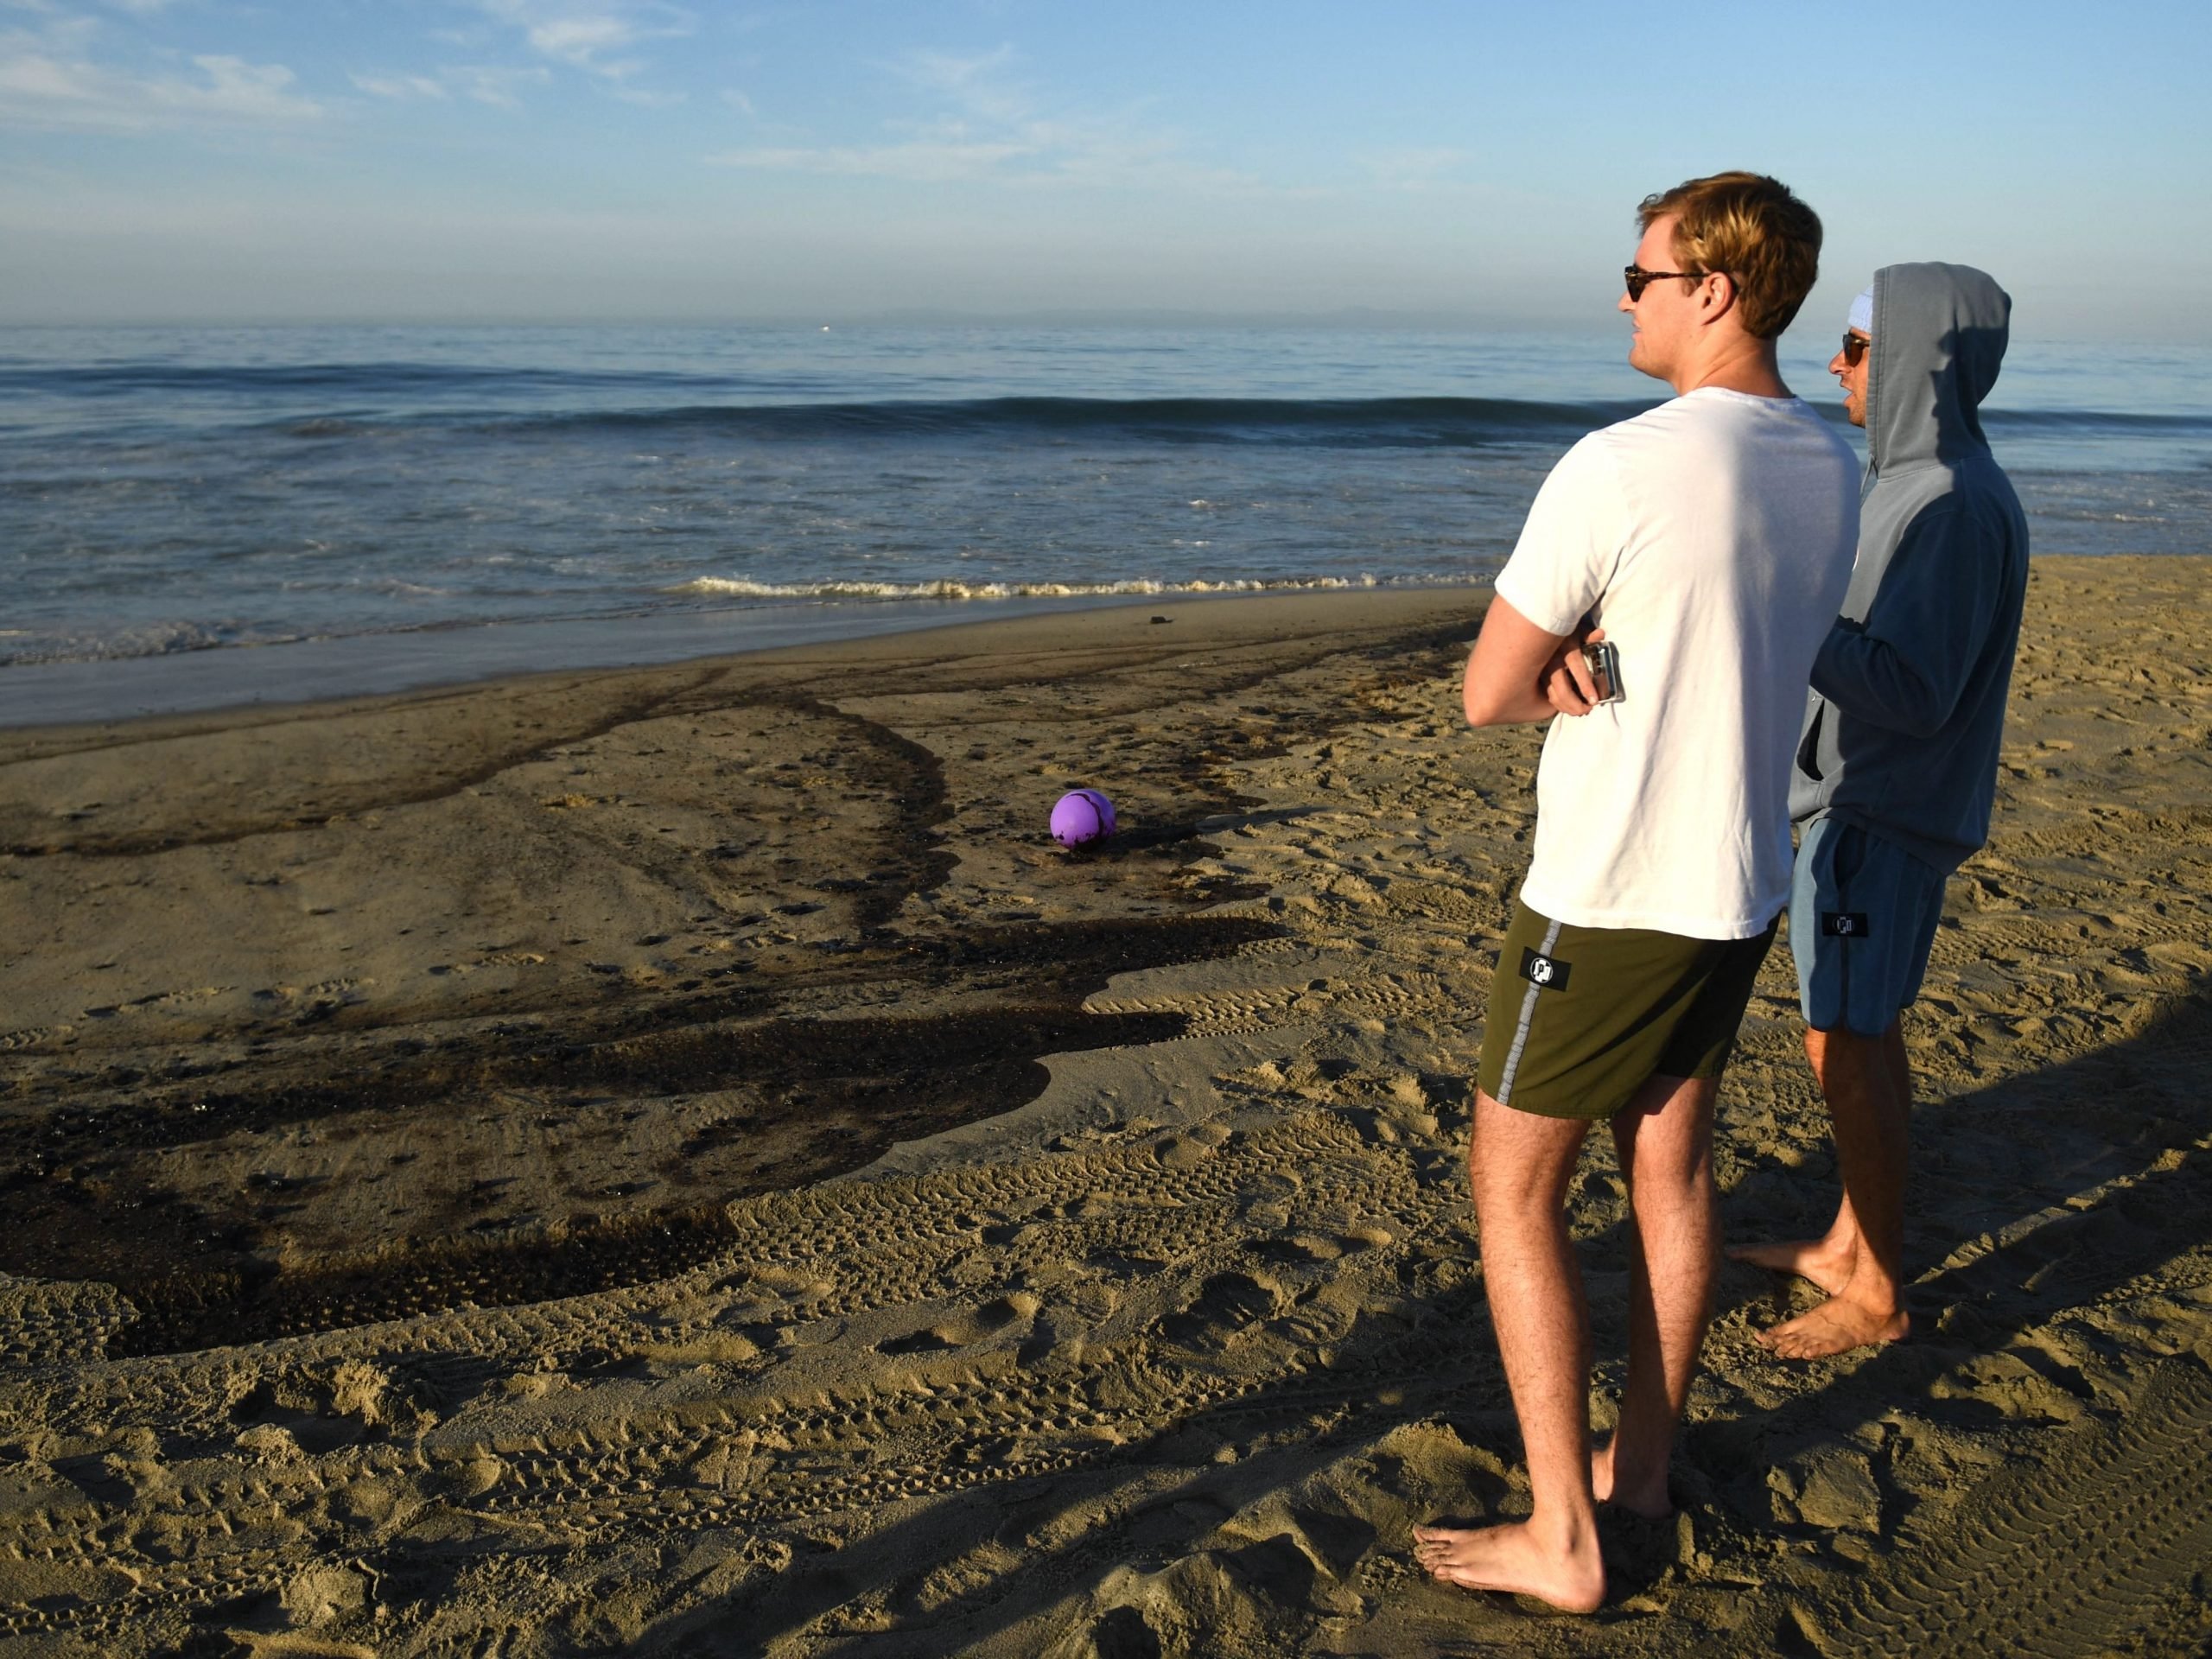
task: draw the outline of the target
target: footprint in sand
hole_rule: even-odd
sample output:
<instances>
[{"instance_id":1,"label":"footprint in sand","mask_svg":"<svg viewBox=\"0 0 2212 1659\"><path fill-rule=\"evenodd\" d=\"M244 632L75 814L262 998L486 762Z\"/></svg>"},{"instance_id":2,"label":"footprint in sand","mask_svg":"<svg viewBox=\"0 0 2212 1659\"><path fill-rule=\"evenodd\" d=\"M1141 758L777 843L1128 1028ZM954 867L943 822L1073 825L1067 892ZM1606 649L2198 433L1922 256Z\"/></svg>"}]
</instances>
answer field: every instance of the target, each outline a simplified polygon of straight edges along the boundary
<instances>
[{"instance_id":1,"label":"footprint in sand","mask_svg":"<svg viewBox=\"0 0 2212 1659\"><path fill-rule=\"evenodd\" d=\"M1201 1351L1217 1351L1230 1345L1249 1329L1280 1313L1287 1300L1281 1286L1271 1277L1231 1271L1215 1274L1205 1281L1194 1300L1182 1310L1161 1318L1155 1327L1165 1339L1181 1346Z\"/></svg>"},{"instance_id":2,"label":"footprint in sand","mask_svg":"<svg viewBox=\"0 0 2212 1659\"><path fill-rule=\"evenodd\" d=\"M938 1324L877 1343L876 1351L889 1357L938 1351L968 1346L1033 1321L1041 1305L1036 1295L1019 1292L995 1299L982 1306Z\"/></svg>"}]
</instances>

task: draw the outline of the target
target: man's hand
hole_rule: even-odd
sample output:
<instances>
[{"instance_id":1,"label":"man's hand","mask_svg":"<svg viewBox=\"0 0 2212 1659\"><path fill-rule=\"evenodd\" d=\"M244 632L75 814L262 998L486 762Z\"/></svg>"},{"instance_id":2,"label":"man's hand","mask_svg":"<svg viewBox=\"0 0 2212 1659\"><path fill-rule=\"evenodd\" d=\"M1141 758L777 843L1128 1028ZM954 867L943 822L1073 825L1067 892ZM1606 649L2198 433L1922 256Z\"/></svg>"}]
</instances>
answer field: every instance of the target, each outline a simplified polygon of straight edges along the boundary
<instances>
[{"instance_id":1,"label":"man's hand","mask_svg":"<svg viewBox=\"0 0 2212 1659\"><path fill-rule=\"evenodd\" d=\"M1548 698L1544 681L1565 642L1561 636L1542 629L1520 613L1502 596L1493 597L1466 670L1463 690L1464 709L1470 724L1478 727L1551 720L1556 711Z\"/></svg>"},{"instance_id":2,"label":"man's hand","mask_svg":"<svg viewBox=\"0 0 2212 1659\"><path fill-rule=\"evenodd\" d=\"M1605 639L1604 629L1585 626L1566 639L1545 666L1540 683L1548 702L1556 712L1576 716L1586 715L1599 702L1597 683L1583 656L1584 646Z\"/></svg>"}]
</instances>

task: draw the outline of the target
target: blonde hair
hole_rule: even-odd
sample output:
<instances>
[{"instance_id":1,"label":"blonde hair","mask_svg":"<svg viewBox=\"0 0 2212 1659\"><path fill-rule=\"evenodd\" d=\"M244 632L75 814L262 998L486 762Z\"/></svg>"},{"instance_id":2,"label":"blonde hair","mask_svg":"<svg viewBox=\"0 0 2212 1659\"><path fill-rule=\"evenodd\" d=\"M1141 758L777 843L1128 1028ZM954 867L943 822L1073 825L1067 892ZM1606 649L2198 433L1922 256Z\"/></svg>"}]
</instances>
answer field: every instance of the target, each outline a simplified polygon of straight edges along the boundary
<instances>
[{"instance_id":1,"label":"blonde hair","mask_svg":"<svg viewBox=\"0 0 2212 1659\"><path fill-rule=\"evenodd\" d=\"M1823 228L1816 213L1775 178L1745 171L1730 171L1685 181L1665 192L1647 196L1637 208L1642 230L1670 213L1679 218L1671 235L1675 264L1699 276L1722 272L1732 280L1745 331L1760 339L1773 339L1788 327L1815 281Z\"/></svg>"}]
</instances>

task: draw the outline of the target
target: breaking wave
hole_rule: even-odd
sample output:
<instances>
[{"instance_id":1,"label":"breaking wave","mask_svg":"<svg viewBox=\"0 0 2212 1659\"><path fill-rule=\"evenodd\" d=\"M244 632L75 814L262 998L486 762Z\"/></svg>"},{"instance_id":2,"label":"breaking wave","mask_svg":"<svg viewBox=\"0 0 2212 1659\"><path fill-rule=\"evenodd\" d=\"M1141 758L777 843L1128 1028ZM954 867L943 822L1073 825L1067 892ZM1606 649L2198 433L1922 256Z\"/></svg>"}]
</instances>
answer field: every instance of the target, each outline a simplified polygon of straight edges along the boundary
<instances>
[{"instance_id":1,"label":"breaking wave","mask_svg":"<svg viewBox=\"0 0 2212 1659\"><path fill-rule=\"evenodd\" d=\"M1370 575L1182 581L1142 578L1103 582L1027 581L995 582L926 581L912 582L844 581L765 582L741 577L699 577L662 591L685 597L730 597L807 601L982 601L1003 599L1230 594L1245 593L1343 590L1399 586L1466 585L1489 578L1455 572L1383 578Z\"/></svg>"}]
</instances>

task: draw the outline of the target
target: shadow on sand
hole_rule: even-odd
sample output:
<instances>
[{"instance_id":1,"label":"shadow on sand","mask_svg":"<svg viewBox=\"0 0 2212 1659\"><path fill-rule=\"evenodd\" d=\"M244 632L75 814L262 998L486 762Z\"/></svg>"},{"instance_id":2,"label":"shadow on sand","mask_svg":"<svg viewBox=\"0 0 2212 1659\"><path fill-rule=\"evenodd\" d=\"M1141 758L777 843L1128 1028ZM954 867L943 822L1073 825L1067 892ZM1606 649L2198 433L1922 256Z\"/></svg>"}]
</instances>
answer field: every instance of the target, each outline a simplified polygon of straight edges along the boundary
<instances>
[{"instance_id":1,"label":"shadow on sand","mask_svg":"<svg viewBox=\"0 0 2212 1659\"><path fill-rule=\"evenodd\" d=\"M1740 1397L1688 1428L1676 1455L1675 1483L1687 1519L1673 1526L1615 1522L1610 1605L1547 1644L1602 1652L1612 1629L1633 1622L1648 1652L1656 1617L1702 1651L1847 1651L1867 1600L1850 1587L1855 1564L1829 1556L1825 1588L1786 1566L1776 1571L1777 1544L1817 1553L1825 1534L1774 1520L1765 1475L1779 1459L1842 1442L1897 1412L1971 1429L2007 1428L2037 1444L2066 1432L1951 1384L1993 1356L2031 1354L2013 1339L2072 1309L2109 1298L2191 1247L2212 1205L2212 1122L2198 1084L2212 1052L2212 995L2198 988L2132 1040L1919 1108L1915 1136L1930 1145L1979 1117L2001 1121L2021 1155L1990 1177L1971 1211L1916 1202L1917 1259L1960 1260L1916 1286L1915 1340L1814 1368L1776 1364L1775 1386L1793 1395L1769 1410ZM849 1635L816 1649L850 1656L962 1654L1054 1605L1080 1605L1120 1568L1162 1573L1192 1626L1238 1599L1261 1604L1274 1637L1289 1643L1327 1613L1358 1613L1361 1564L1408 1548L1350 1509L1290 1510L1293 1528L1255 1543L1205 1542L1230 1514L1363 1453L1386 1483L1391 1465L1376 1443L1406 1425L1439 1423L1510 1465L1520 1453L1478 1285L1402 1303L1344 1338L1338 1362L1203 1411L1145 1441L1103 1449L1088 1466L1048 1477L987 1480L906 1516L835 1552L800 1557L768 1583L675 1617L647 1633L639 1651L704 1656L757 1654L866 1592L890 1590L891 1629ZM1175 1633L1154 1628L1141 1600L1095 1611L1088 1637L1071 1630L1067 1651L1131 1659L1179 1649ZM1531 1631L1507 1599L1437 1591L1417 1583L1406 1590L1459 1624L1471 1653ZM2078 1140L2084 1103L2093 1103L2105 1149L2092 1167L2054 1171L2037 1142ZM1326 1433L1215 1465L1210 1450L1244 1444L1266 1423L1330 1422ZM1704 1580L1730 1607L1722 1630L1668 1615L1668 1595ZM1014 1564L919 1600L919 1582L941 1567L1013 1554ZM1771 1292L1766 1274L1732 1268L1722 1279L1722 1318ZM2096 1613L2118 1636L2170 1586L2152 1584ZM2111 1408L2082 1376L2028 1357L2085 1412ZM1585 1270L1612 1267L1622 1253L1618 1226L1582 1245ZM1836 1634L1815 1640L1796 1605L1809 1595L1827 1608ZM1894 1541L1908 1501L1892 1491L1884 1497L1882 1538ZM2192 1526L2212 1517L2212 1482L2192 1489ZM1471 1496L1484 1510L1509 1498L1503 1481ZM1601 1357L1625 1339L1599 1321Z\"/></svg>"}]
</instances>

